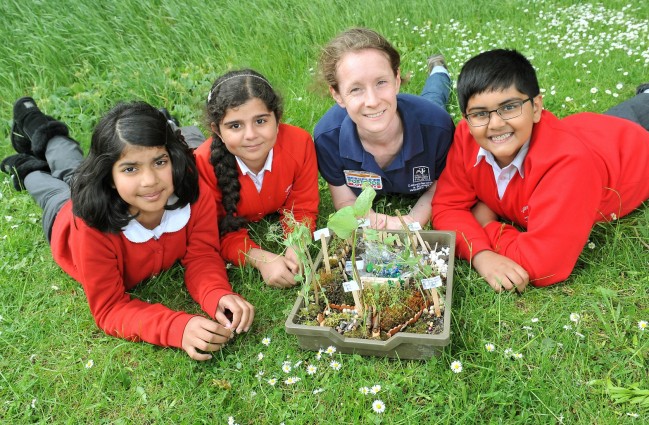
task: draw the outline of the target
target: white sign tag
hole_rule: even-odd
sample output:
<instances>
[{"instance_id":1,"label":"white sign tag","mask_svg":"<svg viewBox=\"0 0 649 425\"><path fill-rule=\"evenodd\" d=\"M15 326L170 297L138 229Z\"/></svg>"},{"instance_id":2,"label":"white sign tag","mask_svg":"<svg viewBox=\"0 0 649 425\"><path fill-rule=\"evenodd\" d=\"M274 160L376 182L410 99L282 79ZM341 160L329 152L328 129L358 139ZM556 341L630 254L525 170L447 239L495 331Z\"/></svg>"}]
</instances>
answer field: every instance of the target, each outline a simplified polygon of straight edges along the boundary
<instances>
[{"instance_id":1,"label":"white sign tag","mask_svg":"<svg viewBox=\"0 0 649 425\"><path fill-rule=\"evenodd\" d=\"M409 224L408 225L409 230L412 231L417 231L422 230L420 223L415 221Z\"/></svg>"},{"instance_id":2,"label":"white sign tag","mask_svg":"<svg viewBox=\"0 0 649 425\"><path fill-rule=\"evenodd\" d=\"M326 237L329 237L330 235L329 229L327 228L317 229L313 234L313 238L317 241L320 240L322 234L323 235Z\"/></svg>"},{"instance_id":3,"label":"white sign tag","mask_svg":"<svg viewBox=\"0 0 649 425\"><path fill-rule=\"evenodd\" d=\"M369 227L370 225L370 219L368 218L363 219L365 220L359 220L359 227Z\"/></svg>"},{"instance_id":4,"label":"white sign tag","mask_svg":"<svg viewBox=\"0 0 649 425\"><path fill-rule=\"evenodd\" d=\"M441 277L439 276L435 276L435 277L424 279L423 278L421 282L424 289L431 289L439 287L441 287L443 283Z\"/></svg>"},{"instance_id":5,"label":"white sign tag","mask_svg":"<svg viewBox=\"0 0 649 425\"><path fill-rule=\"evenodd\" d=\"M360 288L357 282L353 280L346 282L343 283L344 292L349 292L353 291L360 290Z\"/></svg>"}]
</instances>

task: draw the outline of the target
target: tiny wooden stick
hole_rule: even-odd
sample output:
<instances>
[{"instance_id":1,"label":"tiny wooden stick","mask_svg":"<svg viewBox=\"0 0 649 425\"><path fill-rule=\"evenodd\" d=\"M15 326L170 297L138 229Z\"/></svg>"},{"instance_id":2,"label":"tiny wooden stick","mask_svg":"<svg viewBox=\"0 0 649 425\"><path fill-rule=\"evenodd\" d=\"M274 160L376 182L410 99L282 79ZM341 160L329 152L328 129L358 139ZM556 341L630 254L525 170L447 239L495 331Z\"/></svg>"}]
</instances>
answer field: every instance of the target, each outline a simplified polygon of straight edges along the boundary
<instances>
[{"instance_id":1,"label":"tiny wooden stick","mask_svg":"<svg viewBox=\"0 0 649 425\"><path fill-rule=\"evenodd\" d=\"M362 315L363 311L363 305L359 294L360 292L359 290L355 290L351 292L354 299L356 312L359 316ZM359 283L359 287L360 285L360 281Z\"/></svg>"},{"instance_id":2,"label":"tiny wooden stick","mask_svg":"<svg viewBox=\"0 0 649 425\"><path fill-rule=\"evenodd\" d=\"M437 288L431 288L431 292L433 300L435 312L436 317L441 317L441 311L440 307L439 294L436 289Z\"/></svg>"},{"instance_id":3,"label":"tiny wooden stick","mask_svg":"<svg viewBox=\"0 0 649 425\"><path fill-rule=\"evenodd\" d=\"M328 249L326 241L326 238L324 234L321 234L320 237L321 244L322 246L322 250L324 258L325 268L327 274L331 274L330 259L329 261Z\"/></svg>"}]
</instances>

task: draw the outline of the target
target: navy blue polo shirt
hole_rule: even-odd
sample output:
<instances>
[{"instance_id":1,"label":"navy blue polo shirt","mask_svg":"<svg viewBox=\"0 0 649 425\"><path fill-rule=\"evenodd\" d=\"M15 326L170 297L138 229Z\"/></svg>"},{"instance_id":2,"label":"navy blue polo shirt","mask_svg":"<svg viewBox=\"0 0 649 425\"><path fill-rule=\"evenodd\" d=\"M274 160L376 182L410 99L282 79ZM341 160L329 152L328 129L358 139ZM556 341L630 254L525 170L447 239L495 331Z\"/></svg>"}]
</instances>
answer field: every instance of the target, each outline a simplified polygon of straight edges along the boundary
<instances>
[{"instance_id":1,"label":"navy blue polo shirt","mask_svg":"<svg viewBox=\"0 0 649 425\"><path fill-rule=\"evenodd\" d=\"M313 131L319 171L325 180L333 186L347 185L358 196L362 190L363 183L369 182L379 194L418 194L426 190L439 176L445 166L447 154L453 138L454 124L449 114L443 109L422 97L408 94L398 94L397 99L397 109L402 121L404 132L402 149L390 164L384 170L379 167L372 154L364 150L359 137L355 123L349 117L346 110L335 104L320 120Z\"/></svg>"}]
</instances>

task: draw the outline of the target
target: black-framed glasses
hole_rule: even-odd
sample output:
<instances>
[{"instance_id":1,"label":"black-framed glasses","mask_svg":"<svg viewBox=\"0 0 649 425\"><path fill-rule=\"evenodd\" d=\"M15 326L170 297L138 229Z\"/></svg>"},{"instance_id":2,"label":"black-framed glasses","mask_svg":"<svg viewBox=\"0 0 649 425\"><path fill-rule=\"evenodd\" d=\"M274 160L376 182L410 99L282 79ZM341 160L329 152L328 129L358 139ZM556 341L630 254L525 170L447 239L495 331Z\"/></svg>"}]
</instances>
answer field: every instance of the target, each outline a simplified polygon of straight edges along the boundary
<instances>
[{"instance_id":1,"label":"black-framed glasses","mask_svg":"<svg viewBox=\"0 0 649 425\"><path fill-rule=\"evenodd\" d=\"M479 111L464 115L470 125L474 127L486 126L490 122L491 114L495 112L504 120L509 120L518 117L522 114L522 108L525 102L534 100L530 97L524 100L512 102L504 105L496 109L488 111Z\"/></svg>"}]
</instances>

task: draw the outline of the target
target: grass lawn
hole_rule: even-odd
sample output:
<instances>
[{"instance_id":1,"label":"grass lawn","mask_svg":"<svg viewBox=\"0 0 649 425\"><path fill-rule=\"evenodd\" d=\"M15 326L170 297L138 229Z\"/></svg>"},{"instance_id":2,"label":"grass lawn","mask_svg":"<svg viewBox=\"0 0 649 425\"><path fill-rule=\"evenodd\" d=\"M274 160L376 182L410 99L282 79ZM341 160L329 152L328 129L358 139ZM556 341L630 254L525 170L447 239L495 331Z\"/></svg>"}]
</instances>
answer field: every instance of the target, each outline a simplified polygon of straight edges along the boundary
<instances>
[{"instance_id":1,"label":"grass lawn","mask_svg":"<svg viewBox=\"0 0 649 425\"><path fill-rule=\"evenodd\" d=\"M184 352L108 337L95 326L80 286L54 264L40 226L40 211L26 192L16 193L6 175L1 174L0 187L0 423L188 423L290 424L567 423L649 423L649 332L642 329L649 317L649 205L618 221L596 226L572 276L565 282L546 289L529 289L523 296L495 294L464 261L456 261L451 342L439 356L426 361L391 360L336 353L321 356L299 349L295 338L285 333L283 324L298 291L267 288L255 270L233 268L228 271L234 288L257 307L257 316L250 332L237 338L209 362L193 362ZM227 69L250 66L262 72L285 97L285 121L312 131L317 120L334 102L313 82L319 48L339 31L351 26L368 26L384 34L402 52L402 72L413 71L413 78L401 91L418 93L424 84L426 56L434 52L445 53L453 77L470 56L495 47L517 48L529 57L538 70L546 108L561 116L581 111L601 112L634 94L637 84L649 81L649 3L613 0L595 3L560 0L530 1L341 1L335 0L169 1L2 0L0 12L0 157L12 154L9 138L13 101L24 95L33 96L45 112L68 123L74 136L87 149L92 129L101 115L119 100L141 99L170 110L184 124L203 124L203 106L212 81ZM135 290L133 296L192 312L199 311L182 284L182 269L176 267ZM326 185L322 182L321 225L332 210ZM252 226L256 239L262 241L271 221ZM456 121L460 118L454 97L450 109ZM377 414L372 407L380 399L386 410ZM450 369L454 360L463 364L459 374ZM317 366L315 374L307 374L307 365ZM295 384L285 384L288 377L301 378ZM342 365L338 371L330 366L333 360ZM281 370L286 361L292 371Z\"/></svg>"}]
</instances>

